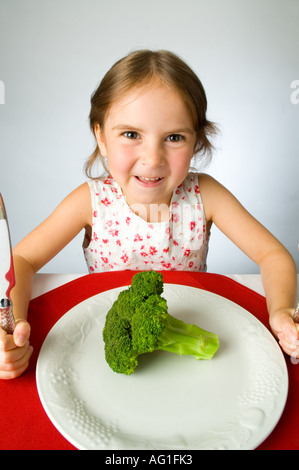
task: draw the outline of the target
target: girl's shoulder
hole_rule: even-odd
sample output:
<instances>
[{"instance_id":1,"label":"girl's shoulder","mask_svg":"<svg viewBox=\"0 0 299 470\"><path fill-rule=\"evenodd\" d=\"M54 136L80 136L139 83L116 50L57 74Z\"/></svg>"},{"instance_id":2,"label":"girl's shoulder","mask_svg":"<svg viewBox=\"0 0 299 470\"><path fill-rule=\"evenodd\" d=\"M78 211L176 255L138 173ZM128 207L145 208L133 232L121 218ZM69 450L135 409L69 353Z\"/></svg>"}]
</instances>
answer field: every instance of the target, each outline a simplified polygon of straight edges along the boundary
<instances>
[{"instance_id":1,"label":"girl's shoulder","mask_svg":"<svg viewBox=\"0 0 299 470\"><path fill-rule=\"evenodd\" d=\"M220 182L210 175L205 173L199 173L197 174L198 178L198 184L202 195L210 198L218 198L220 196L226 195L228 197L234 198L234 197L228 189L220 183Z\"/></svg>"},{"instance_id":2,"label":"girl's shoulder","mask_svg":"<svg viewBox=\"0 0 299 470\"><path fill-rule=\"evenodd\" d=\"M226 190L217 180L210 175L205 173L198 173L196 174L195 174L198 181L198 184L200 192L202 197L208 196L210 197L217 192L218 192L222 190Z\"/></svg>"},{"instance_id":3,"label":"girl's shoulder","mask_svg":"<svg viewBox=\"0 0 299 470\"><path fill-rule=\"evenodd\" d=\"M62 213L64 212L69 214L73 214L78 220L80 219L83 226L90 223L91 219L90 215L91 213L91 201L90 188L88 182L84 182L70 193L59 205L56 210L60 211Z\"/></svg>"},{"instance_id":4,"label":"girl's shoulder","mask_svg":"<svg viewBox=\"0 0 299 470\"><path fill-rule=\"evenodd\" d=\"M205 173L198 173L198 181L199 189L204 207L205 213L207 220L213 220L216 214L223 209L227 209L238 202L228 189L226 188L214 178L210 175Z\"/></svg>"}]
</instances>

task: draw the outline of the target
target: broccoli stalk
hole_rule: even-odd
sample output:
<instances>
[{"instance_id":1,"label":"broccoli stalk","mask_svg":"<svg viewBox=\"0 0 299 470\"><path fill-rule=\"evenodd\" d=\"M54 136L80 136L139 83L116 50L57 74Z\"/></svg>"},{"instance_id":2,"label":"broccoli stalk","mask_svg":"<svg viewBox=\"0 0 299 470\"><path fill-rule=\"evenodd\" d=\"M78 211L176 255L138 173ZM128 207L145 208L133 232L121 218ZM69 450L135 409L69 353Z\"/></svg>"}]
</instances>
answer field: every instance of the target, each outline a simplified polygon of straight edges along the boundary
<instances>
[{"instance_id":1,"label":"broccoli stalk","mask_svg":"<svg viewBox=\"0 0 299 470\"><path fill-rule=\"evenodd\" d=\"M181 355L190 355L197 359L211 359L218 348L219 344L218 337L216 334L208 332L193 324L186 324L181 320L177 319L170 315L169 314L165 322L165 328L158 338L156 349L167 351Z\"/></svg>"},{"instance_id":2,"label":"broccoli stalk","mask_svg":"<svg viewBox=\"0 0 299 470\"><path fill-rule=\"evenodd\" d=\"M161 350L183 355L190 355L197 359L211 359L219 347L218 335L206 331L195 325L185 323L169 314L166 300L161 295L163 291L163 279L161 274L154 271L146 271L136 274L133 278L131 287L121 292L107 315L103 335L105 346L105 355L108 365L116 372L128 375L135 371L138 364L138 356L156 350Z\"/></svg>"}]
</instances>

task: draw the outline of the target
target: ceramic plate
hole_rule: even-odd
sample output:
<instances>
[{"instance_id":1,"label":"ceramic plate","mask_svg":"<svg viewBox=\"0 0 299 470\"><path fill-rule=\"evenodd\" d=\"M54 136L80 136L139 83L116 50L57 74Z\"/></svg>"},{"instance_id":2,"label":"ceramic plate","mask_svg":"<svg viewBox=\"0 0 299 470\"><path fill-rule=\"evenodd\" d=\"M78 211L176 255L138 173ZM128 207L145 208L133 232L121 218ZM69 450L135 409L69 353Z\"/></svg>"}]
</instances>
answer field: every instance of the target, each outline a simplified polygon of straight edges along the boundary
<instances>
[{"instance_id":1,"label":"ceramic plate","mask_svg":"<svg viewBox=\"0 0 299 470\"><path fill-rule=\"evenodd\" d=\"M219 335L220 346L213 359L199 361L191 357L160 351L141 356L139 366L131 376L114 373L105 362L102 334L106 313L123 288L118 288L101 293L82 302L65 314L53 327L46 338L40 352L37 365L37 385L40 398L48 417L64 437L79 449L111 449L115 450L132 449L171 450L182 449L254 449L269 435L276 425L284 409L288 388L288 374L283 354L270 332L251 314L236 304L218 295L188 286L164 284L164 295L167 300L170 314Z\"/></svg>"}]
</instances>

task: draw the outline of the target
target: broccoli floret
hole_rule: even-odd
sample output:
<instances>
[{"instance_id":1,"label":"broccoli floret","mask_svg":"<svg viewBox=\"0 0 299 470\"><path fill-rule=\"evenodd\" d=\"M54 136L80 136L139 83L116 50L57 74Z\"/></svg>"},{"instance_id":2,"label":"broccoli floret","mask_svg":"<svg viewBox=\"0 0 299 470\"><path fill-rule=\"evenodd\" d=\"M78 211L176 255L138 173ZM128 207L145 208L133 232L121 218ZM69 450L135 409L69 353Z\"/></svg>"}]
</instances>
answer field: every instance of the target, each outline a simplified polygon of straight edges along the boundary
<instances>
[{"instance_id":1,"label":"broccoli floret","mask_svg":"<svg viewBox=\"0 0 299 470\"><path fill-rule=\"evenodd\" d=\"M105 346L105 355L106 361L113 371L129 375L134 372L138 364L138 356L156 350L163 350L182 355L190 355L197 359L211 359L219 347L218 335L206 331L195 325L187 324L181 320L177 319L169 314L166 300L161 295L163 291L163 275L154 271L145 271L135 275L129 288L121 292L111 308L107 314L103 335Z\"/></svg>"},{"instance_id":2,"label":"broccoli floret","mask_svg":"<svg viewBox=\"0 0 299 470\"><path fill-rule=\"evenodd\" d=\"M143 299L147 299L150 295L157 294L159 295L163 293L163 279L162 274L154 271L144 271L134 275L132 280L131 287L131 291Z\"/></svg>"},{"instance_id":3,"label":"broccoli floret","mask_svg":"<svg viewBox=\"0 0 299 470\"><path fill-rule=\"evenodd\" d=\"M131 332L131 324L130 320L119 314L118 303L117 299L107 314L106 319L105 326L103 330L103 339L105 343L105 355L106 361L115 372L122 373L129 375L135 370L138 364L137 358L138 354L133 351Z\"/></svg>"}]
</instances>

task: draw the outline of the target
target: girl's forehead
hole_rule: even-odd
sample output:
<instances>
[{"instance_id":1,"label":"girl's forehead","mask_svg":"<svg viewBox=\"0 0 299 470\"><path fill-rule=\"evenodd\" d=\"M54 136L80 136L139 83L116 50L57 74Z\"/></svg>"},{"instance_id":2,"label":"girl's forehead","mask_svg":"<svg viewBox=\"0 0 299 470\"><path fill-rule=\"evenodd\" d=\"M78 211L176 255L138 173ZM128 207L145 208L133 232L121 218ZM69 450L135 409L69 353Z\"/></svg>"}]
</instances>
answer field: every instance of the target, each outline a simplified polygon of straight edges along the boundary
<instances>
[{"instance_id":1,"label":"girl's forehead","mask_svg":"<svg viewBox=\"0 0 299 470\"><path fill-rule=\"evenodd\" d=\"M142 103L142 105L147 103L150 105L154 103L161 105L168 102L174 104L174 103L186 107L185 102L179 92L172 87L160 82L154 81L156 82L136 85L131 87L127 90L117 95L112 102L109 108L106 116L111 113L124 111L124 110Z\"/></svg>"}]
</instances>

